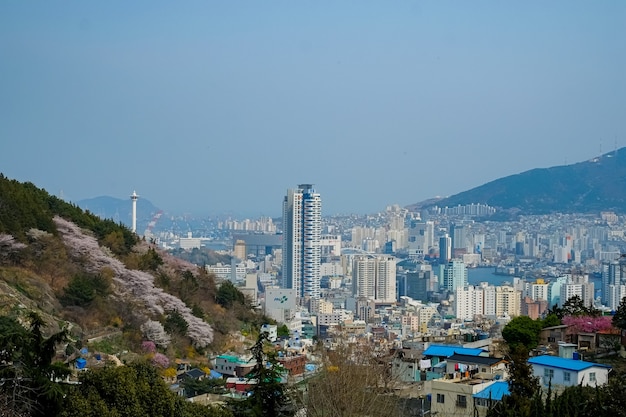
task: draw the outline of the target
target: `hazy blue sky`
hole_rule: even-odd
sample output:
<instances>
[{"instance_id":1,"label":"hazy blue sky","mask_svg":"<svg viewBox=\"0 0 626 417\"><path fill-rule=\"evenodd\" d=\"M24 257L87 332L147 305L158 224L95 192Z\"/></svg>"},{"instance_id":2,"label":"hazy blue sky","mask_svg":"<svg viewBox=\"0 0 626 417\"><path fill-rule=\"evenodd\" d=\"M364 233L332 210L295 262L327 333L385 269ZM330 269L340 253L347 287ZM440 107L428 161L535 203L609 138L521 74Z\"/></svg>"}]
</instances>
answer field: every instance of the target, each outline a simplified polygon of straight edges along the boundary
<instances>
[{"instance_id":1,"label":"hazy blue sky","mask_svg":"<svg viewBox=\"0 0 626 417\"><path fill-rule=\"evenodd\" d=\"M32 182L72 201L103 195L125 198L135 189L162 209L178 212L280 215L283 194L299 183L314 183L322 195L324 214L377 211L392 203L405 205L438 195L452 195L497 178L535 168L577 162L626 145L626 1L468 1L446 2L382 1L199 1L171 2L151 1L6 1L0 2L0 172L11 178Z\"/></svg>"}]
</instances>

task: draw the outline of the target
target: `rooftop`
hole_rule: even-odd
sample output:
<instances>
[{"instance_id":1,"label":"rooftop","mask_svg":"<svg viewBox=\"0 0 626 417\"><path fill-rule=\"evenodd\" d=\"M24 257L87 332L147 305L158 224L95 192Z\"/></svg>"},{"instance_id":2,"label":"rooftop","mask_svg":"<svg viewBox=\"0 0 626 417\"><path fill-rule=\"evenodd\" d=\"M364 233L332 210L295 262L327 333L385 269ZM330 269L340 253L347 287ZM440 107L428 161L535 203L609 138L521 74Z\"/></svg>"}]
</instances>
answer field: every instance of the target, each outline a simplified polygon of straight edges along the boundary
<instances>
[{"instance_id":1,"label":"rooftop","mask_svg":"<svg viewBox=\"0 0 626 417\"><path fill-rule=\"evenodd\" d=\"M427 356L449 357L455 354L459 354L471 356L478 356L486 352L482 349L478 348L464 348L460 346L450 345L432 345L422 353Z\"/></svg>"},{"instance_id":2,"label":"rooftop","mask_svg":"<svg viewBox=\"0 0 626 417\"><path fill-rule=\"evenodd\" d=\"M611 367L607 365L571 359L567 359L555 356L545 355L542 355L533 357L528 360L529 364L533 365L535 364L545 366L575 371L579 371L594 367L599 367L611 369Z\"/></svg>"},{"instance_id":3,"label":"rooftop","mask_svg":"<svg viewBox=\"0 0 626 417\"><path fill-rule=\"evenodd\" d=\"M501 358L496 358L480 356L476 356L460 354L454 354L448 358L448 362L456 362L477 364L490 365L494 365L505 360Z\"/></svg>"},{"instance_id":4,"label":"rooftop","mask_svg":"<svg viewBox=\"0 0 626 417\"><path fill-rule=\"evenodd\" d=\"M500 401L505 396L511 395L510 394L508 381L497 381L486 388L478 393L473 395L474 398L489 399Z\"/></svg>"}]
</instances>

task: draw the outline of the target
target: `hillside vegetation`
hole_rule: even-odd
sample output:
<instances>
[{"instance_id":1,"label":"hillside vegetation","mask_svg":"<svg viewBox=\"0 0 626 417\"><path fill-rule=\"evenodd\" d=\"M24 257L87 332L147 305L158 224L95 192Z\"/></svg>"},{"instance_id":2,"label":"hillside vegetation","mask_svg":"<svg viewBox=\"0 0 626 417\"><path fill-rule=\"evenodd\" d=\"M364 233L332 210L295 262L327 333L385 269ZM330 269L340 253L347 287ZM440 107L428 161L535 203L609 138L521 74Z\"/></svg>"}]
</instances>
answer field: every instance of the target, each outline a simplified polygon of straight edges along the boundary
<instances>
[{"instance_id":1,"label":"hillside vegetation","mask_svg":"<svg viewBox=\"0 0 626 417\"><path fill-rule=\"evenodd\" d=\"M110 220L104 220L56 197L30 183L21 183L0 175L0 314L14 314L18 311L36 311L44 318L49 332L57 331L69 321L74 344L70 348L77 349L102 336L110 342L100 344L99 348L107 353L124 351L141 353L141 344L147 340L157 343L161 352L170 358L179 357L201 360L203 352L220 352L240 342L242 329L252 333L265 319L253 310L244 298L222 305L217 302L220 289L212 275L190 263L174 257L141 240L127 228Z\"/></svg>"}]
</instances>

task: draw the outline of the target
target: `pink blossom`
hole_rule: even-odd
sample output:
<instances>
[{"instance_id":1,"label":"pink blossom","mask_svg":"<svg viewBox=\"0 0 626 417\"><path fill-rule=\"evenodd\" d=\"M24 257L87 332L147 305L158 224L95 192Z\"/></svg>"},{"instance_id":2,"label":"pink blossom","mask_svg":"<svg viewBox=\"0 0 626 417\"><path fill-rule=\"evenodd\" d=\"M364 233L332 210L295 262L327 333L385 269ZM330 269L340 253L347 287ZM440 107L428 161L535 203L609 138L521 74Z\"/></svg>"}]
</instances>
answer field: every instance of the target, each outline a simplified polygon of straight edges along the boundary
<instances>
[{"instance_id":1,"label":"pink blossom","mask_svg":"<svg viewBox=\"0 0 626 417\"><path fill-rule=\"evenodd\" d=\"M144 341L143 343L142 341L141 347L142 351L148 353L155 353L156 351L156 346L154 342L152 341Z\"/></svg>"},{"instance_id":2,"label":"pink blossom","mask_svg":"<svg viewBox=\"0 0 626 417\"><path fill-rule=\"evenodd\" d=\"M589 316L565 316L562 320L563 324L570 326L567 333L592 333L606 331L612 329L612 317L608 316L593 317Z\"/></svg>"},{"instance_id":3,"label":"pink blossom","mask_svg":"<svg viewBox=\"0 0 626 417\"><path fill-rule=\"evenodd\" d=\"M159 353L155 353L153 357L152 358L152 363L156 366L160 367L161 368L166 368L168 367L170 362L168 358L168 357L163 354Z\"/></svg>"},{"instance_id":4,"label":"pink blossom","mask_svg":"<svg viewBox=\"0 0 626 417\"><path fill-rule=\"evenodd\" d=\"M100 247L95 237L90 232L84 231L73 223L56 216L54 221L68 248L73 255L84 260L86 268L91 272L99 273L104 267L114 272L115 295L121 299L132 303L138 300L142 302L149 313L155 316L163 315L166 310L179 312L188 324L187 336L192 340L195 347L206 347L213 339L213 330L210 325L192 314L191 309L182 301L178 298L165 292L154 284L154 276L147 272L136 270L129 270L122 262L108 254Z\"/></svg>"}]
</instances>

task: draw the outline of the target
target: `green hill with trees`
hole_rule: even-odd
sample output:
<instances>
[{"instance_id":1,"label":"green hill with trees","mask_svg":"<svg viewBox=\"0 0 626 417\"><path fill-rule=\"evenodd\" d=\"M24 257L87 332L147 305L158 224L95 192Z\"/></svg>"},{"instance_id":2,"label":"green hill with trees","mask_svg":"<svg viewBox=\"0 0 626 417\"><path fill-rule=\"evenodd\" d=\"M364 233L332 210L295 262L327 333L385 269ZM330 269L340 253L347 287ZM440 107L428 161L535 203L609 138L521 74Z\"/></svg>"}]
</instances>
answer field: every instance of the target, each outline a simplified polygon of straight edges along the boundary
<instances>
[{"instance_id":1,"label":"green hill with trees","mask_svg":"<svg viewBox=\"0 0 626 417\"><path fill-rule=\"evenodd\" d=\"M0 352L3 356L0 360L0 415L13 416L93 415L104 416L140 415L205 416L207 408L201 412L170 396L161 376L176 374L174 360L179 359L207 368L209 356L230 349L251 347L260 326L268 320L255 310L236 287L219 285L214 276L202 268L171 255L144 241L122 224L99 217L52 195L30 183L22 183L0 175ZM105 362L149 364L147 368L138 365L124 370L110 370L81 381L81 390L69 392L67 384L47 384L63 377L76 360L84 356L83 351L93 360L95 354ZM158 397L169 412L136 414L139 405L128 403L126 411L118 409L123 398L146 405ZM129 386L114 387L121 392L114 392L110 380L128 380ZM142 398L140 391L149 386L154 390L151 398ZM137 398L129 399L123 396L134 390L133 384L137 385ZM249 335L248 342L241 343L242 333ZM146 349L146 342L155 348ZM68 398L76 401L69 406Z\"/></svg>"}]
</instances>

